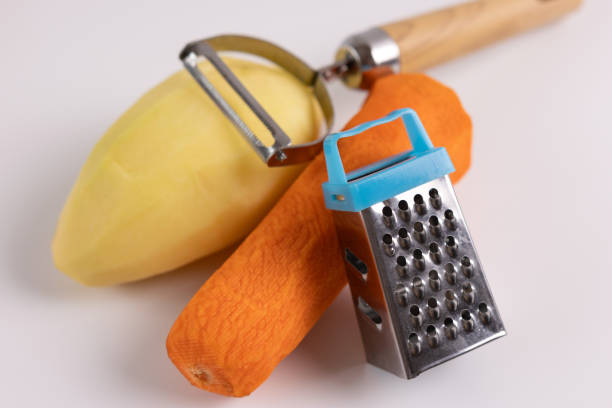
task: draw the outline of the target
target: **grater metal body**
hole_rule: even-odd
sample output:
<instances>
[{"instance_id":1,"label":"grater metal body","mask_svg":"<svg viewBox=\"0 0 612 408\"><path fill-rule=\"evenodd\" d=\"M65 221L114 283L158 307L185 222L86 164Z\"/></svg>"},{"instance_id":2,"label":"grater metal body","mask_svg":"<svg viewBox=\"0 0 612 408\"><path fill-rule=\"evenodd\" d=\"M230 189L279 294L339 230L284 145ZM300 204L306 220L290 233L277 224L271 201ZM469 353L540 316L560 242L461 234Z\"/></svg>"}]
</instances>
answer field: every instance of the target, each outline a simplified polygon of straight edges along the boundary
<instances>
[{"instance_id":1,"label":"grater metal body","mask_svg":"<svg viewBox=\"0 0 612 408\"><path fill-rule=\"evenodd\" d=\"M486 280L479 260L449 179L444 176L373 205L359 212L334 211L334 217L340 242L343 249L349 283L368 362L404 378L411 378L430 368L504 335L504 327ZM409 222L401 218L398 203L403 200L413 204L416 194L427 197L433 188L437 191L441 200L440 208L436 209L425 199L426 211L419 215L412 206ZM457 248L453 256L445 249L448 236L454 237ZM424 238L421 243L416 239L414 225L419 222L424 226ZM440 220L441 229L438 234L433 233L429 220L433 215ZM384 221L383 211L385 207L393 209L392 222L388 227ZM452 230L445 223L444 212L453 211L454 223ZM462 260L466 257L470 258L469 278L463 271ZM392 235L392 252L382 239L386 234ZM429 248L432 243L437 243L440 255L433 255ZM422 267L414 256L415 249L422 252ZM398 236L401 228L408 230L408 239ZM406 264L403 268L397 261L398 257L406 258ZM466 310L472 323L464 323ZM471 284L471 290L464 292L467 284ZM411 244L402 246L407 240Z\"/></svg>"},{"instance_id":2,"label":"grater metal body","mask_svg":"<svg viewBox=\"0 0 612 408\"><path fill-rule=\"evenodd\" d=\"M404 378L412 378L424 371L504 335L505 331L498 309L494 301L448 175L454 169L444 149L433 147L415 113L410 108L393 112L381 120L366 123L357 128L329 136L324 144L329 181L322 186L327 207L333 210L334 219L345 261L348 279L368 362ZM345 175L337 148L337 139L356 135L369 128L399 118L403 119L414 150Z\"/></svg>"}]
</instances>

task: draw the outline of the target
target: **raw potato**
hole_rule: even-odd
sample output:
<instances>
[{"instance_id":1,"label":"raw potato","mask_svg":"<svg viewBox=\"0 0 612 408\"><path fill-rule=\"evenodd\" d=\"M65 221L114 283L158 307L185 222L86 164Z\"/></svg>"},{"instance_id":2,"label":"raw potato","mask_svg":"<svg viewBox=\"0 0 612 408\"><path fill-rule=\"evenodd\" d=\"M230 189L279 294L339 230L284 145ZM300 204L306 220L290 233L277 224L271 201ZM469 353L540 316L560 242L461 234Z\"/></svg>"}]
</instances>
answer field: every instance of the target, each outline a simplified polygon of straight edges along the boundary
<instances>
[{"instance_id":1,"label":"raw potato","mask_svg":"<svg viewBox=\"0 0 612 408\"><path fill-rule=\"evenodd\" d=\"M96 286L116 284L145 278L168 271L234 243L247 234L259 221L304 167L300 166L268 168L185 70L180 71L148 92L115 123L97 144L83 168L61 214L52 246L56 267L81 283ZM297 144L315 139L322 123L322 115L310 89L280 69L243 60L227 59L227 64ZM200 67L251 128L269 144L270 138L264 127L207 63Z\"/></svg>"}]
</instances>

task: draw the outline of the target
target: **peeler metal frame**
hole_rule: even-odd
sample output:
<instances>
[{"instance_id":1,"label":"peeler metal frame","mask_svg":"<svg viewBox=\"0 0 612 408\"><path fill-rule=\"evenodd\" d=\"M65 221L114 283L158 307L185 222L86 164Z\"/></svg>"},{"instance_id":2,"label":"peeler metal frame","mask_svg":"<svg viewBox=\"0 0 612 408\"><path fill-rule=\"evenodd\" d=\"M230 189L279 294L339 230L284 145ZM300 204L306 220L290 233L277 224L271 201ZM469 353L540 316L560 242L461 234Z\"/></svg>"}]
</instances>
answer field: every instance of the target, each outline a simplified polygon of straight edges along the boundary
<instances>
[{"instance_id":1,"label":"peeler metal frame","mask_svg":"<svg viewBox=\"0 0 612 408\"><path fill-rule=\"evenodd\" d=\"M333 109L329 95L324 84L324 79L320 73L289 52L269 42L251 37L236 35L221 35L193 42L186 45L179 56L187 70L268 166L280 166L305 162L312 159L320 152L323 138L332 127ZM327 129L313 142L293 146L290 138L251 94L217 54L222 51L241 52L256 55L276 64L291 73L304 84L312 88L314 95L322 110ZM275 142L270 146L266 146L261 140L248 126L215 88L198 67L197 63L200 58L207 59L237 94L243 100L270 132Z\"/></svg>"}]
</instances>

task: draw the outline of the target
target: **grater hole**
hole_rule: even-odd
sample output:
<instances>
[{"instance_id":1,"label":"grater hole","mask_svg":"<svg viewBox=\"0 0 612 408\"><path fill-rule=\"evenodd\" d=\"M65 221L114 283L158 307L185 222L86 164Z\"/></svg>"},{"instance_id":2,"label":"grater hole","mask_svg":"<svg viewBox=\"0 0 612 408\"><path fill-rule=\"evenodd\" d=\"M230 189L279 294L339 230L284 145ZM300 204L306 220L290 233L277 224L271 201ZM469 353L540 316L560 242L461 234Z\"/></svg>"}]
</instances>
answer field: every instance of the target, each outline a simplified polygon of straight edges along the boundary
<instances>
[{"instance_id":1,"label":"grater hole","mask_svg":"<svg viewBox=\"0 0 612 408\"><path fill-rule=\"evenodd\" d=\"M415 317L417 317L421 314L420 309L418 305L412 305L409 310L411 315Z\"/></svg>"},{"instance_id":2,"label":"grater hole","mask_svg":"<svg viewBox=\"0 0 612 408\"><path fill-rule=\"evenodd\" d=\"M415 222L414 227L415 231L419 232L423 232L424 231L424 227L422 223L420 222Z\"/></svg>"},{"instance_id":3,"label":"grater hole","mask_svg":"<svg viewBox=\"0 0 612 408\"><path fill-rule=\"evenodd\" d=\"M429 245L429 250L432 252L439 252L439 245L437 243L433 242Z\"/></svg>"},{"instance_id":4,"label":"grater hole","mask_svg":"<svg viewBox=\"0 0 612 408\"><path fill-rule=\"evenodd\" d=\"M469 311L470 310L464 309L461 314L461 318L465 321L470 321L471 319L471 315Z\"/></svg>"},{"instance_id":5,"label":"grater hole","mask_svg":"<svg viewBox=\"0 0 612 408\"><path fill-rule=\"evenodd\" d=\"M358 297L357 305L359 310L373 323L378 330L382 330L382 318L362 297Z\"/></svg>"},{"instance_id":6,"label":"grater hole","mask_svg":"<svg viewBox=\"0 0 612 408\"><path fill-rule=\"evenodd\" d=\"M473 286L468 282L466 282L463 286L463 291L467 293L469 293L473 292Z\"/></svg>"},{"instance_id":7,"label":"grater hole","mask_svg":"<svg viewBox=\"0 0 612 408\"><path fill-rule=\"evenodd\" d=\"M391 245L393 241L392 240L392 236L389 234L384 234L382 240L383 238L383 243L388 244L386 245Z\"/></svg>"},{"instance_id":8,"label":"grater hole","mask_svg":"<svg viewBox=\"0 0 612 408\"><path fill-rule=\"evenodd\" d=\"M450 328L454 326L454 320L452 318L448 317L444 320L444 325L445 327Z\"/></svg>"},{"instance_id":9,"label":"grater hole","mask_svg":"<svg viewBox=\"0 0 612 408\"><path fill-rule=\"evenodd\" d=\"M429 195L430 197L435 199L435 198L439 197L439 194L437 189L433 188L429 190Z\"/></svg>"},{"instance_id":10,"label":"grater hole","mask_svg":"<svg viewBox=\"0 0 612 408\"><path fill-rule=\"evenodd\" d=\"M446 245L450 247L455 246L456 242L455 238L452 236L447 236L445 241Z\"/></svg>"},{"instance_id":11,"label":"grater hole","mask_svg":"<svg viewBox=\"0 0 612 408\"><path fill-rule=\"evenodd\" d=\"M434 280L439 280L439 275L437 271L435 270L431 270L429 273L429 279Z\"/></svg>"},{"instance_id":12,"label":"grater hole","mask_svg":"<svg viewBox=\"0 0 612 408\"><path fill-rule=\"evenodd\" d=\"M398 208L403 211L407 211L408 209L408 205L407 201L403 200L400 200L398 204Z\"/></svg>"},{"instance_id":13,"label":"grater hole","mask_svg":"<svg viewBox=\"0 0 612 408\"><path fill-rule=\"evenodd\" d=\"M406 266L407 262L405 257L403 256L398 256L397 259L397 264L402 267Z\"/></svg>"},{"instance_id":14,"label":"grater hole","mask_svg":"<svg viewBox=\"0 0 612 408\"><path fill-rule=\"evenodd\" d=\"M345 248L345 258L348 263L358 271L361 275L362 279L367 279L368 268L365 263L361 260L351 251L347 248Z\"/></svg>"},{"instance_id":15,"label":"grater hole","mask_svg":"<svg viewBox=\"0 0 612 408\"><path fill-rule=\"evenodd\" d=\"M420 340L418 334L413 332L413 333L410 334L408 338L410 342L410 343L417 344L421 341Z\"/></svg>"},{"instance_id":16,"label":"grater hole","mask_svg":"<svg viewBox=\"0 0 612 408\"><path fill-rule=\"evenodd\" d=\"M453 220L454 218L454 214L452 210L448 209L444 212L444 217L448 220Z\"/></svg>"},{"instance_id":17,"label":"grater hole","mask_svg":"<svg viewBox=\"0 0 612 408\"><path fill-rule=\"evenodd\" d=\"M432 227L437 227L439 225L439 221L437 216L434 215L430 217L429 220L430 225L434 226Z\"/></svg>"},{"instance_id":18,"label":"grater hole","mask_svg":"<svg viewBox=\"0 0 612 408\"><path fill-rule=\"evenodd\" d=\"M438 302L436 298L432 297L428 299L427 303L428 307L433 308L439 307L438 306Z\"/></svg>"},{"instance_id":19,"label":"grater hole","mask_svg":"<svg viewBox=\"0 0 612 408\"><path fill-rule=\"evenodd\" d=\"M398 232L399 237L402 238L407 238L408 236L408 232L406 228L400 228Z\"/></svg>"},{"instance_id":20,"label":"grater hole","mask_svg":"<svg viewBox=\"0 0 612 408\"><path fill-rule=\"evenodd\" d=\"M389 206L385 206L382 211L383 215L386 217L391 217L393 215L393 211L392 210Z\"/></svg>"},{"instance_id":21,"label":"grater hole","mask_svg":"<svg viewBox=\"0 0 612 408\"><path fill-rule=\"evenodd\" d=\"M487 313L488 311L488 307L486 303L482 302L478 305L479 312L480 311L482 313Z\"/></svg>"},{"instance_id":22,"label":"grater hole","mask_svg":"<svg viewBox=\"0 0 612 408\"><path fill-rule=\"evenodd\" d=\"M461 264L466 267L469 267L471 265L471 261L469 257L465 256L461 258Z\"/></svg>"},{"instance_id":23,"label":"grater hole","mask_svg":"<svg viewBox=\"0 0 612 408\"><path fill-rule=\"evenodd\" d=\"M448 273L454 273L455 271L454 265L451 263L447 263L444 267L445 271Z\"/></svg>"},{"instance_id":24,"label":"grater hole","mask_svg":"<svg viewBox=\"0 0 612 408\"><path fill-rule=\"evenodd\" d=\"M423 254L421 250L419 249L415 249L413 252L413 257L416 259L421 259L423 258Z\"/></svg>"},{"instance_id":25,"label":"grater hole","mask_svg":"<svg viewBox=\"0 0 612 408\"><path fill-rule=\"evenodd\" d=\"M455 300L455 293L451 290L447 290L445 293L445 298L450 301Z\"/></svg>"},{"instance_id":26,"label":"grater hole","mask_svg":"<svg viewBox=\"0 0 612 408\"><path fill-rule=\"evenodd\" d=\"M437 331L434 325L429 325L428 327L427 325L426 331L429 336L432 336L436 334L437 332Z\"/></svg>"},{"instance_id":27,"label":"grater hole","mask_svg":"<svg viewBox=\"0 0 612 408\"><path fill-rule=\"evenodd\" d=\"M424 204L424 200L422 196L423 195L418 194L414 196L414 202L419 205Z\"/></svg>"}]
</instances>

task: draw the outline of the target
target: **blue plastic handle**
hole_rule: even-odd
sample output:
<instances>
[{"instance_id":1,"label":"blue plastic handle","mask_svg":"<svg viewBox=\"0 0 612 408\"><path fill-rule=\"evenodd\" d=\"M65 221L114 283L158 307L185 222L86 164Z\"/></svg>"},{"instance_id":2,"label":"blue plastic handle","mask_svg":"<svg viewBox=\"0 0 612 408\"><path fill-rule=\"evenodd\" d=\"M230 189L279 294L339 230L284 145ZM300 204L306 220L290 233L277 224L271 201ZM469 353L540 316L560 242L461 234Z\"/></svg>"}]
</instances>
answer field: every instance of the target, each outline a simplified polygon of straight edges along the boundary
<instances>
[{"instance_id":1,"label":"blue plastic handle","mask_svg":"<svg viewBox=\"0 0 612 408\"><path fill-rule=\"evenodd\" d=\"M404 108L393 111L386 116L377 120L367 122L345 131L332 134L327 137L324 141L323 147L326 160L327 171L330 184L336 184L347 183L347 179L337 145L339 139L357 135L373 127L388 123L401 117L406 131L413 147L413 153L418 154L432 149L433 145L429 139L423 126L415 111L409 108Z\"/></svg>"}]
</instances>

